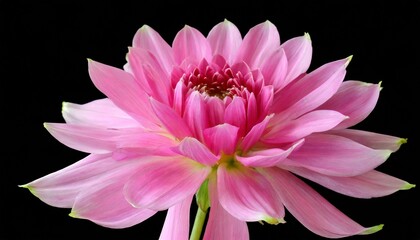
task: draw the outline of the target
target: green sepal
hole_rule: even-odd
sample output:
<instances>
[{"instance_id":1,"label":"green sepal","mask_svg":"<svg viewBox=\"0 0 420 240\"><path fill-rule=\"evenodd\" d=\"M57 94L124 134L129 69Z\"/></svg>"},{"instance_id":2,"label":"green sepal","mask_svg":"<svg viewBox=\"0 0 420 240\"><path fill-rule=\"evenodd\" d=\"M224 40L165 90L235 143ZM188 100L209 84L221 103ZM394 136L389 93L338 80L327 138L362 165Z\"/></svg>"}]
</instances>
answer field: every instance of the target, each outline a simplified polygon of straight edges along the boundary
<instances>
[{"instance_id":1,"label":"green sepal","mask_svg":"<svg viewBox=\"0 0 420 240\"><path fill-rule=\"evenodd\" d=\"M196 194L196 198L197 204L203 212L207 213L208 208L210 207L210 203L208 191L208 179L206 179L202 184Z\"/></svg>"}]
</instances>

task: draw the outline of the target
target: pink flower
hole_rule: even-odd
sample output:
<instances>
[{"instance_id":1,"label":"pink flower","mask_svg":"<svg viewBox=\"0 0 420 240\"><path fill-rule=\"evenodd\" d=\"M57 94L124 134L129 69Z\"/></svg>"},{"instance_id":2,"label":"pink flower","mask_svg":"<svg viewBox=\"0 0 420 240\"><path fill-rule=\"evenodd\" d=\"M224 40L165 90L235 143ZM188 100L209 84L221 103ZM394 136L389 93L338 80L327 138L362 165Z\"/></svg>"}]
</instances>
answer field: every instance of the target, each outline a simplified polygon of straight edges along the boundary
<instances>
[{"instance_id":1,"label":"pink flower","mask_svg":"<svg viewBox=\"0 0 420 240\"><path fill-rule=\"evenodd\" d=\"M401 138L349 128L365 119L373 109L378 99L380 85L351 80L343 82L350 57L328 63L307 74L312 55L311 39L308 34L291 39L281 44L277 28L268 21L254 26L243 38L235 25L226 20L214 26L206 37L195 28L186 26L177 34L171 46L152 28L145 25L136 33L123 70L88 60L89 74L94 84L107 97L82 105L64 102L62 112L66 123L46 123L45 127L58 140L69 147L88 153L87 157L65 168L24 185L36 196L49 205L72 209L71 216L90 220L105 227L124 228L140 223L162 210L168 210L160 239L188 239L190 207L195 194L199 207L192 238L198 238L205 214L209 210L209 217L203 239L249 239L246 222L263 221L272 224L284 223L285 208L307 228L316 234L329 238L337 238L360 234L370 234L381 229L382 225L363 227L342 213L296 176L308 179L339 193L358 198L381 197L402 189L409 189L415 185L374 170L407 140Z\"/></svg>"}]
</instances>

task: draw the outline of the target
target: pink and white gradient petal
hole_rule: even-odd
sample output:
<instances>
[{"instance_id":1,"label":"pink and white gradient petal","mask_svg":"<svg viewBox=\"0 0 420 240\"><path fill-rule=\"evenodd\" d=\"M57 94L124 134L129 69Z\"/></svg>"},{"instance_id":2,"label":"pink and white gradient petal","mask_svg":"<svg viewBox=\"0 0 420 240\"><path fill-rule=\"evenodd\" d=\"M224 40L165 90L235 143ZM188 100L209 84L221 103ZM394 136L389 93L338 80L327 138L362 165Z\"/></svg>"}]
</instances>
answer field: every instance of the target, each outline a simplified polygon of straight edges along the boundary
<instances>
[{"instance_id":1,"label":"pink and white gradient petal","mask_svg":"<svg viewBox=\"0 0 420 240\"><path fill-rule=\"evenodd\" d=\"M217 187L217 181L215 177L209 179L209 183L208 188L210 200L210 212L206 227L204 234L203 240L235 239L248 240L249 238L249 233L247 223L238 219L227 212L221 205L219 201L219 197Z\"/></svg>"},{"instance_id":2,"label":"pink and white gradient petal","mask_svg":"<svg viewBox=\"0 0 420 240\"><path fill-rule=\"evenodd\" d=\"M233 64L233 60L237 53L238 49L242 42L242 37L240 32L236 26L232 22L225 20L218 24L211 29L207 37L207 39L210 44L212 50L213 56L216 55L224 56L224 57L228 64Z\"/></svg>"},{"instance_id":3,"label":"pink and white gradient petal","mask_svg":"<svg viewBox=\"0 0 420 240\"><path fill-rule=\"evenodd\" d=\"M259 67L265 60L269 56L280 46L280 38L279 33L275 25L273 25L270 21L266 21L259 24L250 29L248 33L245 35L241 45L238 51L235 62L239 62L244 61L253 69Z\"/></svg>"},{"instance_id":4,"label":"pink and white gradient petal","mask_svg":"<svg viewBox=\"0 0 420 240\"><path fill-rule=\"evenodd\" d=\"M133 38L133 47L137 48L141 48L151 52L158 60L162 65L162 66L168 74L172 71L172 67L175 65L173 53L171 46L161 37L159 33L147 25L143 25L136 33Z\"/></svg>"},{"instance_id":5,"label":"pink and white gradient petal","mask_svg":"<svg viewBox=\"0 0 420 240\"><path fill-rule=\"evenodd\" d=\"M189 235L189 230L190 222L189 224L190 216L190 209L193 197L192 195L184 200L177 204L169 208L167 213L163 227L160 235L159 240L184 240L188 239Z\"/></svg>"},{"instance_id":6,"label":"pink and white gradient petal","mask_svg":"<svg viewBox=\"0 0 420 240\"><path fill-rule=\"evenodd\" d=\"M319 173L332 176L349 177L362 174L372 170L384 162L392 152L389 150L380 150L372 149L346 138L338 136L326 134L313 134L305 138L305 143L297 150L291 153L288 158L280 164L304 167Z\"/></svg>"},{"instance_id":7,"label":"pink and white gradient petal","mask_svg":"<svg viewBox=\"0 0 420 240\"><path fill-rule=\"evenodd\" d=\"M382 225L378 225L370 228L366 228L357 223L336 208L319 194L305 183L287 171L275 167L263 169L267 178L271 180L273 186L279 195L283 204L294 217L307 228L311 231L321 236L329 238L340 238L360 234L367 234L379 231L382 227Z\"/></svg>"},{"instance_id":8,"label":"pink and white gradient petal","mask_svg":"<svg viewBox=\"0 0 420 240\"><path fill-rule=\"evenodd\" d=\"M378 101L380 89L381 89L380 84L374 84L366 83L358 81L344 81L336 93L326 102L319 107L319 109L325 109L338 111L347 116L350 117L336 126L335 129L342 129L346 128L351 127L364 120L372 111L376 105L377 101Z\"/></svg>"},{"instance_id":9,"label":"pink and white gradient petal","mask_svg":"<svg viewBox=\"0 0 420 240\"><path fill-rule=\"evenodd\" d=\"M66 102L63 102L62 113L64 120L69 124L92 126L96 127L117 128L138 128L142 127L139 122L134 119L129 115L116 106L110 99L106 98L102 99L96 100L85 104L78 104Z\"/></svg>"},{"instance_id":10,"label":"pink and white gradient petal","mask_svg":"<svg viewBox=\"0 0 420 240\"><path fill-rule=\"evenodd\" d=\"M276 224L284 221L283 218L285 213L283 205L278 200L273 188L270 185L263 175L253 169L244 167L237 163L226 162L219 165L217 172L217 187L220 204L224 207L223 208L233 216L243 221L265 221L271 224Z\"/></svg>"},{"instance_id":11,"label":"pink and white gradient petal","mask_svg":"<svg viewBox=\"0 0 420 240\"><path fill-rule=\"evenodd\" d=\"M211 169L184 157L163 157L159 159L155 159L147 164L143 165L141 169L131 176L124 187L124 194L128 202L133 206L140 208L146 208L160 211L168 209L196 192L202 183L207 177Z\"/></svg>"},{"instance_id":12,"label":"pink and white gradient petal","mask_svg":"<svg viewBox=\"0 0 420 240\"><path fill-rule=\"evenodd\" d=\"M325 187L342 194L353 197L362 198L367 198L382 197L393 193L400 190L407 190L415 186L405 181L381 172L374 170L352 177L339 177L324 175L305 168L288 166L289 167L282 167L293 173L317 183Z\"/></svg>"}]
</instances>

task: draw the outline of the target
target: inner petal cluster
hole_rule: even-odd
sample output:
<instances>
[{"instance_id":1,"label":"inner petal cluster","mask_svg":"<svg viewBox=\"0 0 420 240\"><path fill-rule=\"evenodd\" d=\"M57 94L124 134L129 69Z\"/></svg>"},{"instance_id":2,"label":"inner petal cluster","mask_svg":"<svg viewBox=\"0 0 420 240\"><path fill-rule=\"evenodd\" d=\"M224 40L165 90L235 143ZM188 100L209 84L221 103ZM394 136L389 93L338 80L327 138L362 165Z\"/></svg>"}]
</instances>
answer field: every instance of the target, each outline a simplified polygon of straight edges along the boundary
<instances>
[{"instance_id":1,"label":"inner petal cluster","mask_svg":"<svg viewBox=\"0 0 420 240\"><path fill-rule=\"evenodd\" d=\"M221 66L215 63L209 64L204 58L199 65L186 72L182 75L181 80L188 89L194 90L212 97L216 97L223 99L226 97L240 96L244 97L254 90L255 81L252 73L246 65L242 69L238 69L238 66L231 67L226 62Z\"/></svg>"}]
</instances>

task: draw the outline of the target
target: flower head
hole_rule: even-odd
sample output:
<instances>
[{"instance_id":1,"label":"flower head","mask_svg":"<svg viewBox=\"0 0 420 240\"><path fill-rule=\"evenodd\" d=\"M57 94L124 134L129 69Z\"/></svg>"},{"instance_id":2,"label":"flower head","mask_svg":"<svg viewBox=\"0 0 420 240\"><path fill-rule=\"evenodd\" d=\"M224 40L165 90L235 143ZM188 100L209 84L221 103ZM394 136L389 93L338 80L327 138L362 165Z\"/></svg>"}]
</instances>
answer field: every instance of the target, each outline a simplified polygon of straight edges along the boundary
<instances>
[{"instance_id":1,"label":"flower head","mask_svg":"<svg viewBox=\"0 0 420 240\"><path fill-rule=\"evenodd\" d=\"M168 210L160 239L187 239L189 234L189 209L195 194L200 211L210 214L204 235L204 239L248 239L247 222L263 221L272 224L284 223L285 208L309 230L324 237L335 238L372 233L381 229L382 225L363 227L342 213L299 178L306 178L339 193L358 198L380 197L414 185L375 170L381 164L406 141L401 138L349 128L364 120L373 109L379 97L380 85L351 80L343 81L351 57L327 63L307 74L312 55L311 40L308 33L281 43L277 28L269 21L256 25L243 38L235 25L226 20L214 26L206 37L195 28L187 26L180 30L170 46L153 28L145 25L135 34L124 69L115 68L92 60L88 60L89 74L94 84L107 97L84 104L64 103L62 112L66 123L46 123L45 127L57 140L74 149L88 153L87 157L63 169L24 185L43 201L53 206L72 209L71 216L90 220L105 227L124 228L140 223L159 211Z\"/></svg>"}]
</instances>

